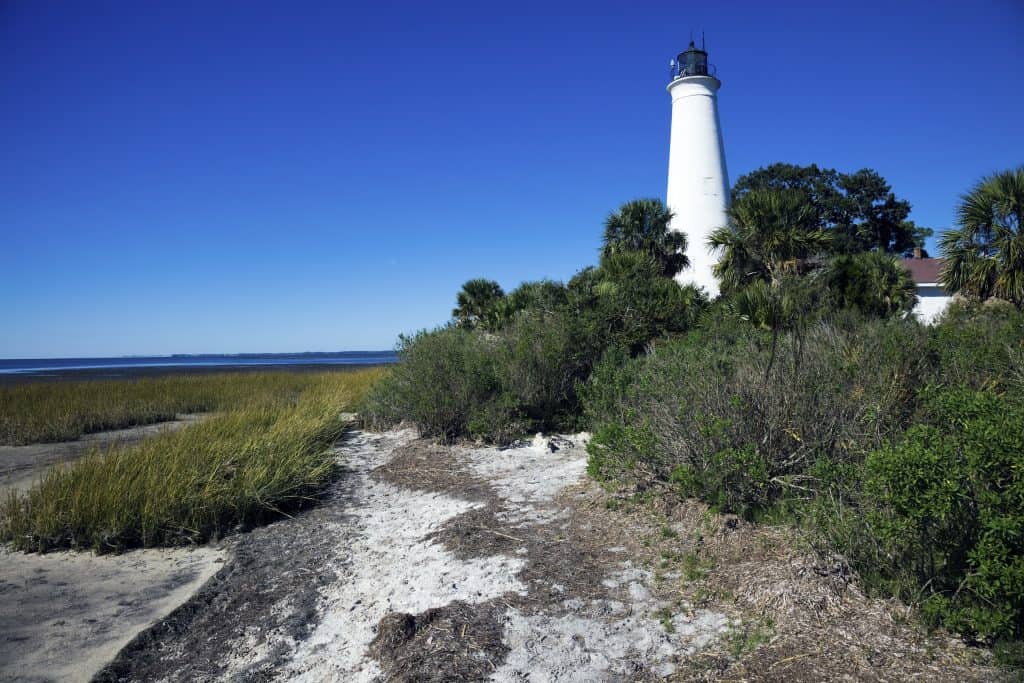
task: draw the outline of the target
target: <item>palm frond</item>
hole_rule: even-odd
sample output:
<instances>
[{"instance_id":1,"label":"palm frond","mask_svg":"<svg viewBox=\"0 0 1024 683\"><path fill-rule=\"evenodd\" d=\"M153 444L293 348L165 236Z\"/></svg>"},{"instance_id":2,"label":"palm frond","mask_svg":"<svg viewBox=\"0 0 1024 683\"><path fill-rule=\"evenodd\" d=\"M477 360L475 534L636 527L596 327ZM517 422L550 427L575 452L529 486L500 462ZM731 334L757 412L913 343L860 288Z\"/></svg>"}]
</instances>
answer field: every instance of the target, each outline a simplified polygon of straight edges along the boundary
<instances>
[{"instance_id":1,"label":"palm frond","mask_svg":"<svg viewBox=\"0 0 1024 683\"><path fill-rule=\"evenodd\" d=\"M1019 307L1024 305L1024 166L982 178L968 193L962 196L957 207L958 228L947 232L940 240L940 246L945 260L940 275L943 286L949 291L980 299L995 297L1011 301Z\"/></svg>"}]
</instances>

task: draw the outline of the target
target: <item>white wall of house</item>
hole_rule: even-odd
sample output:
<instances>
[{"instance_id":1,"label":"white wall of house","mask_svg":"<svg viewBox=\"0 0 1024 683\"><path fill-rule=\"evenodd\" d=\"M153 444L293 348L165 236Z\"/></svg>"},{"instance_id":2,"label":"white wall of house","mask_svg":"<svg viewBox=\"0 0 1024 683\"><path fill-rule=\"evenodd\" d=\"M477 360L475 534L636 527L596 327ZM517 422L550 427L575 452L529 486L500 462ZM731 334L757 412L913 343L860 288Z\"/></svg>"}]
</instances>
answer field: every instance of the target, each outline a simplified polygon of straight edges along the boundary
<instances>
[{"instance_id":1,"label":"white wall of house","mask_svg":"<svg viewBox=\"0 0 1024 683\"><path fill-rule=\"evenodd\" d=\"M929 324L934 323L943 312L952 300L951 296L946 293L937 283L918 283L917 288L918 302L913 311L914 315L923 322Z\"/></svg>"}]
</instances>

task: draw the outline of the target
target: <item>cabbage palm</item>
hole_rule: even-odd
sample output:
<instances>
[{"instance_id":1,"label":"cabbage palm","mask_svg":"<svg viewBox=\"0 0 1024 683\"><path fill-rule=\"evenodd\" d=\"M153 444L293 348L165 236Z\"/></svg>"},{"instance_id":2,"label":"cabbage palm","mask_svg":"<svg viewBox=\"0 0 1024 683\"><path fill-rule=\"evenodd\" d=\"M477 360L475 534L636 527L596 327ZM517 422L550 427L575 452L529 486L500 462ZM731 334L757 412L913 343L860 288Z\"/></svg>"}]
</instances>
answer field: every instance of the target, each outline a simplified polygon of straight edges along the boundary
<instances>
[{"instance_id":1,"label":"cabbage palm","mask_svg":"<svg viewBox=\"0 0 1024 683\"><path fill-rule=\"evenodd\" d=\"M855 308L869 315L886 317L911 311L917 302L916 286L908 270L893 255L880 252L863 252L856 254L835 256L822 273L831 298L837 308Z\"/></svg>"},{"instance_id":2,"label":"cabbage palm","mask_svg":"<svg viewBox=\"0 0 1024 683\"><path fill-rule=\"evenodd\" d=\"M940 275L941 282L948 291L983 300L993 297L1010 301L1018 307L1024 307L1024 166L984 178L968 193L962 196L957 210L958 228L948 232L941 238L940 245L945 260Z\"/></svg>"},{"instance_id":3,"label":"cabbage palm","mask_svg":"<svg viewBox=\"0 0 1024 683\"><path fill-rule=\"evenodd\" d=\"M457 307L452 311L452 315L458 325L464 327L472 327L479 325L490 327L496 323L498 303L505 297L504 291L497 282L484 278L477 278L466 281L457 295Z\"/></svg>"},{"instance_id":4,"label":"cabbage palm","mask_svg":"<svg viewBox=\"0 0 1024 683\"><path fill-rule=\"evenodd\" d=\"M495 319L498 327L503 327L509 323L519 314L524 311L533 311L547 314L551 313L566 303L568 296L565 284L546 279L542 280L523 282L515 289L499 300L495 307Z\"/></svg>"},{"instance_id":5,"label":"cabbage palm","mask_svg":"<svg viewBox=\"0 0 1024 683\"><path fill-rule=\"evenodd\" d=\"M638 199L626 203L606 218L602 258L623 252L640 252L648 254L657 262L660 273L667 277L673 277L691 264L686 256L687 240L685 233L670 230L668 226L673 216L671 211L660 199Z\"/></svg>"},{"instance_id":6,"label":"cabbage palm","mask_svg":"<svg viewBox=\"0 0 1024 683\"><path fill-rule=\"evenodd\" d=\"M767 381L776 358L779 337L783 331L792 327L799 321L802 308L800 298L795 295L795 280L787 277L785 280L769 283L763 280L756 280L739 291L731 299L730 306L733 312L756 327L770 332L772 336L769 361L765 370L765 381Z\"/></svg>"},{"instance_id":7,"label":"cabbage palm","mask_svg":"<svg viewBox=\"0 0 1024 683\"><path fill-rule=\"evenodd\" d=\"M712 270L721 283L723 291L735 291L757 280L777 283L784 275L805 273L812 257L826 251L831 241L831 235L819 227L816 211L802 192L773 189L756 189L740 197L729 210L729 224L713 231L708 239L708 245L721 251L721 258Z\"/></svg>"}]
</instances>

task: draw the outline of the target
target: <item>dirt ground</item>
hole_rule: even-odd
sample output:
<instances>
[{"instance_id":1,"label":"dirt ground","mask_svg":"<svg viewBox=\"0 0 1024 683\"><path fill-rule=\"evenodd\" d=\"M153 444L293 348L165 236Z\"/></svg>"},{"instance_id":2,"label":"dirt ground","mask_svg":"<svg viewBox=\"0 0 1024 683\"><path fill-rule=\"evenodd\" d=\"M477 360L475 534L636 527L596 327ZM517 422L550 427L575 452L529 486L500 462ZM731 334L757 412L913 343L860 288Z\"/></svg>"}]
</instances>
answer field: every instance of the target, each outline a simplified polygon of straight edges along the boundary
<instances>
[{"instance_id":1,"label":"dirt ground","mask_svg":"<svg viewBox=\"0 0 1024 683\"><path fill-rule=\"evenodd\" d=\"M178 429L203 418L204 414L181 414L176 420L129 428L89 434L73 441L35 444L20 446L0 446L0 492L6 487L21 491L27 490L45 470L54 465L63 465L81 458L94 448L105 449L114 443L131 444L164 431Z\"/></svg>"},{"instance_id":2,"label":"dirt ground","mask_svg":"<svg viewBox=\"0 0 1024 683\"><path fill-rule=\"evenodd\" d=\"M318 508L223 542L227 562L190 600L133 640L99 675L97 680L520 681L789 680L1000 680L1008 677L989 665L988 655L945 636L923 632L899 604L865 598L841 560L815 557L788 529L752 526L710 513L695 503L666 506L651 492L609 493L585 479L584 437L541 439L509 449L442 447L417 439L410 429L377 434L352 432L337 449L346 469Z\"/></svg>"}]
</instances>

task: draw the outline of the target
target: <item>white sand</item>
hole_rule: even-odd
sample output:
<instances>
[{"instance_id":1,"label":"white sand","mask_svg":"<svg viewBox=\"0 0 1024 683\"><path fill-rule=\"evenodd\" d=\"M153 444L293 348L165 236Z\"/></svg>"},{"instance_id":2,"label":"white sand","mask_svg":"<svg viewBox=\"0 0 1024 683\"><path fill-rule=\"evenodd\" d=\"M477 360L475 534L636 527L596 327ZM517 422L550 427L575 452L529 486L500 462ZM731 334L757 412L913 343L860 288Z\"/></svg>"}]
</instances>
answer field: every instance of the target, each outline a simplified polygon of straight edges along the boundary
<instances>
[{"instance_id":1,"label":"white sand","mask_svg":"<svg viewBox=\"0 0 1024 683\"><path fill-rule=\"evenodd\" d=\"M373 480L368 472L391 459L395 448L413 438L408 432L390 434L387 446L382 449L356 437L340 455L359 479L352 511L360 531L356 542L339 550L337 570L340 580L323 592L323 619L309 640L297 645L288 676L307 681L337 680L368 681L379 679L382 669L366 653L381 618L390 612L419 613L457 601L480 603L508 593L524 594L525 587L515 576L525 561L521 556L497 556L462 561L437 544L423 540L450 518L474 508L476 504L447 496L411 491ZM621 571L610 579L623 600L565 601L540 614L525 615L515 608L506 614L503 640L512 650L493 676L495 681L595 681L620 679L640 662L663 676L675 671L674 659L706 646L728 627L726 616L709 612L672 615L673 632L667 632L654 613L666 605L651 598L649 573L634 569L624 557ZM507 449L455 449L455 453L477 475L491 483L510 509L509 521L520 526L548 523L560 515L550 504L562 489L581 480L587 456L579 444L552 453L545 440L536 439L529 446Z\"/></svg>"},{"instance_id":2,"label":"white sand","mask_svg":"<svg viewBox=\"0 0 1024 683\"><path fill-rule=\"evenodd\" d=\"M504 683L518 683L525 680L540 680L564 683L622 680L642 665L660 676L668 676L675 672L677 659L704 648L729 629L731 623L725 615L705 610L672 614L670 631L657 618L655 614L671 605L653 599L648 588L651 578L650 572L632 569L626 561L623 570L607 582L610 586L623 589L623 600L568 600L546 612L527 616L515 609L510 612L505 628L503 640L510 650L505 662L492 676L492 680Z\"/></svg>"},{"instance_id":3,"label":"white sand","mask_svg":"<svg viewBox=\"0 0 1024 683\"><path fill-rule=\"evenodd\" d=\"M359 499L352 509L360 533L353 545L339 550L338 575L344 578L324 593L322 608L326 614L308 641L301 643L293 658L291 675L299 680L316 681L330 680L369 681L380 675L379 667L365 655L380 619L390 612L418 613L456 601L479 603L509 592L522 592L525 588L515 577L524 560L502 556L461 561L438 545L422 540L446 521L475 507L473 503L445 496L411 491L370 479L369 470L390 460L396 447L414 438L411 432L394 433L389 449L376 449L355 438L347 444L341 457L358 481Z\"/></svg>"},{"instance_id":4,"label":"white sand","mask_svg":"<svg viewBox=\"0 0 1024 683\"><path fill-rule=\"evenodd\" d=\"M577 482L583 477L586 467L586 453L575 445L579 439L556 437L555 442L564 445L553 453L549 447L550 439L537 435L527 447L503 449L488 448L467 450L460 454L470 466L475 475L490 482L501 496L510 503L511 512L500 516L513 527L521 527L532 523L552 521L558 515L558 511L545 506L564 488Z\"/></svg>"}]
</instances>

